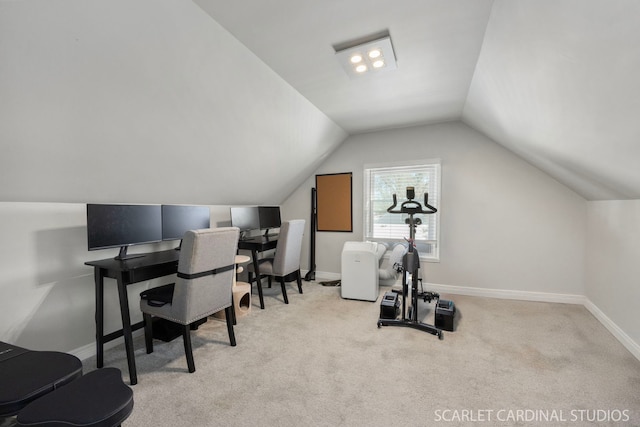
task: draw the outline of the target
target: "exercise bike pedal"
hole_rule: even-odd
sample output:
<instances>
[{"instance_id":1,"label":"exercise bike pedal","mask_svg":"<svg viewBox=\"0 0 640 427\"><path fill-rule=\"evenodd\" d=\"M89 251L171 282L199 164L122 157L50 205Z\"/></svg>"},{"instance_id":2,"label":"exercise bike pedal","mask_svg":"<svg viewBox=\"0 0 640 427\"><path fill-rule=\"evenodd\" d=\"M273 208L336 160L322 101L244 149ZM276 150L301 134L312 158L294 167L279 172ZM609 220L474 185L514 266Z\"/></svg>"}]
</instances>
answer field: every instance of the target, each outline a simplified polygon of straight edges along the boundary
<instances>
[{"instance_id":1,"label":"exercise bike pedal","mask_svg":"<svg viewBox=\"0 0 640 427\"><path fill-rule=\"evenodd\" d=\"M434 292L425 292L421 295L422 297L424 302L430 302L435 299L435 300L439 300L440 296L438 293Z\"/></svg>"}]
</instances>

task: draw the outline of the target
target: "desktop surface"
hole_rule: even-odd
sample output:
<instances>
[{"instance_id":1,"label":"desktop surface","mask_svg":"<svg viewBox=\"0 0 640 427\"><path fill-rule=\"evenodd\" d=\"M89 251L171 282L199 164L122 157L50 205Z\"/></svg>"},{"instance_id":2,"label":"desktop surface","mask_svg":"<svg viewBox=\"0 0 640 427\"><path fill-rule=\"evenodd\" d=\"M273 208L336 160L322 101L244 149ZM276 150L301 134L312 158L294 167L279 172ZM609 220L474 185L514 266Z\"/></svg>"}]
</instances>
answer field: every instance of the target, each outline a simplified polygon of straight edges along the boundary
<instances>
[{"instance_id":1,"label":"desktop surface","mask_svg":"<svg viewBox=\"0 0 640 427\"><path fill-rule=\"evenodd\" d=\"M257 251L261 252L267 250L276 248L278 240L278 235L274 235L273 237L264 236L263 234L258 236L253 236L249 238L242 240L238 240L238 249Z\"/></svg>"},{"instance_id":2,"label":"desktop surface","mask_svg":"<svg viewBox=\"0 0 640 427\"><path fill-rule=\"evenodd\" d=\"M139 257L123 260L117 260L113 258L109 258L100 260L85 262L85 265L91 266L99 269L101 276L116 279L121 275L128 284L135 283L142 281L177 273L180 252L173 249L169 250L147 253Z\"/></svg>"},{"instance_id":3,"label":"desktop surface","mask_svg":"<svg viewBox=\"0 0 640 427\"><path fill-rule=\"evenodd\" d=\"M158 264L176 261L177 262L179 258L180 252L174 249L140 254L135 255L141 255L134 258L119 260L113 258L85 262L85 265L104 268L118 268L119 270L126 271Z\"/></svg>"},{"instance_id":4,"label":"desktop surface","mask_svg":"<svg viewBox=\"0 0 640 427\"><path fill-rule=\"evenodd\" d=\"M245 242L257 242L266 241L277 240L279 235L277 234L269 234L267 235L261 235L247 236L243 237L238 241Z\"/></svg>"}]
</instances>

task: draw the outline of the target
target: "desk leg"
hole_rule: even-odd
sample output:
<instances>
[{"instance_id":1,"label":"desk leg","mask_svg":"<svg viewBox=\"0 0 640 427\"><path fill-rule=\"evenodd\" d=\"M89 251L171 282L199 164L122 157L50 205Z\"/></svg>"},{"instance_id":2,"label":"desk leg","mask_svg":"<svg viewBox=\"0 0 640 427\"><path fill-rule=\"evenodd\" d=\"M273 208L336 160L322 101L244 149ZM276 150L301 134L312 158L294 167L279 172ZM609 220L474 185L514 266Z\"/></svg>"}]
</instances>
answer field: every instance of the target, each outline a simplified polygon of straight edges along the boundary
<instances>
[{"instance_id":1,"label":"desk leg","mask_svg":"<svg viewBox=\"0 0 640 427\"><path fill-rule=\"evenodd\" d=\"M95 311L96 333L96 368L103 368L104 327L104 277L102 271L99 267L94 267L95 297Z\"/></svg>"},{"instance_id":2,"label":"desk leg","mask_svg":"<svg viewBox=\"0 0 640 427\"><path fill-rule=\"evenodd\" d=\"M126 285L123 280L122 273L120 273L117 278L117 282L122 322L124 339L131 385L137 384L137 377L133 344L131 320L130 318L128 298Z\"/></svg>"},{"instance_id":3,"label":"desk leg","mask_svg":"<svg viewBox=\"0 0 640 427\"><path fill-rule=\"evenodd\" d=\"M258 253L256 250L252 250L252 255L254 270L256 277L256 281L259 297L261 310L265 308L264 304L263 293L261 282L261 278L259 270Z\"/></svg>"}]
</instances>

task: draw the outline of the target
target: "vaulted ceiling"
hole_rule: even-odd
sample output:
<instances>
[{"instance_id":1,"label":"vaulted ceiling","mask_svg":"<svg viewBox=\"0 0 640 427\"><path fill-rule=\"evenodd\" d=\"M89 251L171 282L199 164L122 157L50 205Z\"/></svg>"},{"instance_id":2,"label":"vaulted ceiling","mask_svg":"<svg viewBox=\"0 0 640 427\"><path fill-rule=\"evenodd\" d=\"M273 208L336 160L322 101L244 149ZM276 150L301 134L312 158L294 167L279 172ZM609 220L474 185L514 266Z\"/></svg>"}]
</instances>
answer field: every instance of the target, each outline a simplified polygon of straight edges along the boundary
<instances>
[{"instance_id":1,"label":"vaulted ceiling","mask_svg":"<svg viewBox=\"0 0 640 427\"><path fill-rule=\"evenodd\" d=\"M253 0L194 0L200 7L313 104L350 134L460 119L570 187L589 200L640 199L640 91L640 3L636 0L465 0L453 1L431 0L272 0L268 2ZM391 36L399 68L380 75L350 79L336 60L334 46L387 31Z\"/></svg>"}]
</instances>

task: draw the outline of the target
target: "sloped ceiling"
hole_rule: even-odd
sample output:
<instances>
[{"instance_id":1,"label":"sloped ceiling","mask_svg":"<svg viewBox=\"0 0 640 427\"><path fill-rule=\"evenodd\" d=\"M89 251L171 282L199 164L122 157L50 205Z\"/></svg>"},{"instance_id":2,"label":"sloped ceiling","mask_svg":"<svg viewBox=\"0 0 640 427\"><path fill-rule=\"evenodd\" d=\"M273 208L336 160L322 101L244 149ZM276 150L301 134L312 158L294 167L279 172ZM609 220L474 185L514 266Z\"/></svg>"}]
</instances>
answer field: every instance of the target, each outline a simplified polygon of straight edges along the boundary
<instances>
[{"instance_id":1,"label":"sloped ceiling","mask_svg":"<svg viewBox=\"0 0 640 427\"><path fill-rule=\"evenodd\" d=\"M383 1L359 0L274 0L267 2L252 0L193 0L300 93L350 134L450 120L464 121L559 180L589 200L640 199L640 119L640 78L640 3L636 0L494 0L405 0ZM385 30L391 34L399 69L374 78L349 79L335 59L333 46Z\"/></svg>"},{"instance_id":2,"label":"sloped ceiling","mask_svg":"<svg viewBox=\"0 0 640 427\"><path fill-rule=\"evenodd\" d=\"M23 1L0 1L0 176L0 202L145 203L169 203L225 205L282 203L348 135L193 2L178 0L27 0Z\"/></svg>"},{"instance_id":3,"label":"sloped ceiling","mask_svg":"<svg viewBox=\"0 0 640 427\"><path fill-rule=\"evenodd\" d=\"M575 190L589 200L608 199L640 199L640 77L640 1L569 1L563 0L554 2L520 1L495 1L482 50L463 113L464 120Z\"/></svg>"},{"instance_id":4,"label":"sloped ceiling","mask_svg":"<svg viewBox=\"0 0 640 427\"><path fill-rule=\"evenodd\" d=\"M427 0L372 1L368 0L275 0L267 2L256 0L193 0L211 16L303 95L350 134L389 128L460 119L461 114L480 51L492 4L490 0L441 1ZM374 76L352 79L344 71L335 57L334 46L384 31L390 32L399 69Z\"/></svg>"}]
</instances>

